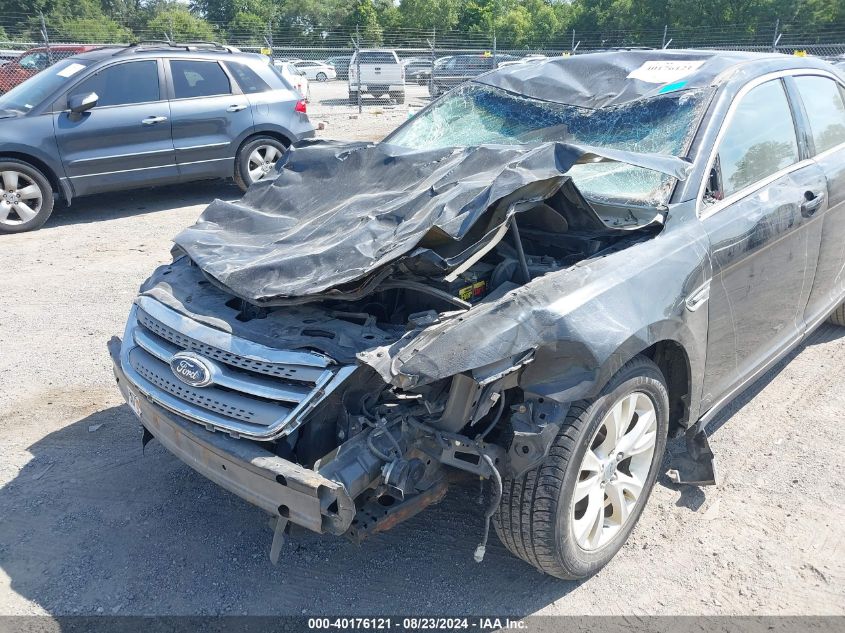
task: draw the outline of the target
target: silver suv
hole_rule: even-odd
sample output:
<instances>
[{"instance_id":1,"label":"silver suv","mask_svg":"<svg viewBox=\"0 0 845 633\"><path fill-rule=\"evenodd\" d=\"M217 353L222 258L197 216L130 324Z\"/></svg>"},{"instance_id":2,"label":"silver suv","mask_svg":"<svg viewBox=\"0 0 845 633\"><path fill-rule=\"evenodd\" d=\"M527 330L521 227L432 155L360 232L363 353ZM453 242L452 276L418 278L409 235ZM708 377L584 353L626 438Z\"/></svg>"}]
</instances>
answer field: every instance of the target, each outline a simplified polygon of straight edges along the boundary
<instances>
[{"instance_id":1,"label":"silver suv","mask_svg":"<svg viewBox=\"0 0 845 633\"><path fill-rule=\"evenodd\" d=\"M113 190L222 177L233 178L243 190L269 172L290 143L315 134L301 96L264 57L211 43L193 44L149 43L123 47L98 48L60 61L0 97L0 169L5 198L0 203L0 233L38 229L51 214L56 193L69 203L73 197Z\"/></svg>"}]
</instances>

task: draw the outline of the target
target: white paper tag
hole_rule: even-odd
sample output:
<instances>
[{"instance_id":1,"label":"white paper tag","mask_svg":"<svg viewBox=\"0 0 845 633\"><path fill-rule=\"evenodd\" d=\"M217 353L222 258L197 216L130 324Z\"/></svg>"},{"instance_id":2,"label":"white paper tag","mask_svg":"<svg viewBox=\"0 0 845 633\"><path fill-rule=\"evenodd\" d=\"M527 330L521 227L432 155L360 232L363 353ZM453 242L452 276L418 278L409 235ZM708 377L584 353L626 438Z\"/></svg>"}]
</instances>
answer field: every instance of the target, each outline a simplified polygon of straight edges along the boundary
<instances>
[{"instance_id":1,"label":"white paper tag","mask_svg":"<svg viewBox=\"0 0 845 633\"><path fill-rule=\"evenodd\" d=\"M67 78L72 76L86 67L82 64L76 63L72 63L57 73L57 76L63 77Z\"/></svg>"},{"instance_id":2,"label":"white paper tag","mask_svg":"<svg viewBox=\"0 0 845 633\"><path fill-rule=\"evenodd\" d=\"M644 62L641 66L630 73L627 78L632 79L636 79L647 82L661 84L676 81L692 73L704 64L704 60L689 60L685 61L673 60L655 60Z\"/></svg>"}]
</instances>

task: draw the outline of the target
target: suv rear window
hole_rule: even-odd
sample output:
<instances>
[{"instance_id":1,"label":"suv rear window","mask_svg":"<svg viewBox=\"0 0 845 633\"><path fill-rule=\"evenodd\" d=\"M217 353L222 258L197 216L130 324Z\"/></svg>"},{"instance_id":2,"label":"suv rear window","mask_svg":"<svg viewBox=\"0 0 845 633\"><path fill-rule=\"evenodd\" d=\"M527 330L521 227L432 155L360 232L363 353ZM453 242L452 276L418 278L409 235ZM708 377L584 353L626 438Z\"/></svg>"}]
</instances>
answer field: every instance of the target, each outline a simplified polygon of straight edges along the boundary
<instances>
[{"instance_id":1,"label":"suv rear window","mask_svg":"<svg viewBox=\"0 0 845 633\"><path fill-rule=\"evenodd\" d=\"M359 54L360 64L398 64L398 61L394 54L389 52L363 52Z\"/></svg>"},{"instance_id":2,"label":"suv rear window","mask_svg":"<svg viewBox=\"0 0 845 633\"><path fill-rule=\"evenodd\" d=\"M176 99L221 95L231 94L231 87L228 77L217 62L205 61L171 60L170 64L173 80L174 90Z\"/></svg>"},{"instance_id":3,"label":"suv rear window","mask_svg":"<svg viewBox=\"0 0 845 633\"><path fill-rule=\"evenodd\" d=\"M270 91L270 87L259 75L248 66L244 64L232 62L226 62L227 67L235 77L242 91L247 94L252 94Z\"/></svg>"}]
</instances>

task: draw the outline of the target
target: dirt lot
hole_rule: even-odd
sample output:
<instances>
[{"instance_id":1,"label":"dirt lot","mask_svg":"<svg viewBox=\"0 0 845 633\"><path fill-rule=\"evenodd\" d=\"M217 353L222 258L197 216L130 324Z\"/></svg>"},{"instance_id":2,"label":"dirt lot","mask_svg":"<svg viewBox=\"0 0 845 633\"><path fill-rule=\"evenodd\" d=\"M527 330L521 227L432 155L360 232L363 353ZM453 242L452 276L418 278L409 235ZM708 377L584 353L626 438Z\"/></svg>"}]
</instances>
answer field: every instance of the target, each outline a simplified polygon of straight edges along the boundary
<instances>
[{"instance_id":1,"label":"dirt lot","mask_svg":"<svg viewBox=\"0 0 845 633\"><path fill-rule=\"evenodd\" d=\"M507 553L494 537L483 565L471 560L482 526L475 488L454 489L442 504L362 546L297 530L276 568L267 559L271 536L264 514L198 476L153 442L142 455L139 426L116 390L104 342L121 331L136 288L155 266L169 259L170 237L194 220L211 198L235 199L239 193L231 184L207 183L77 200L71 209L60 209L41 232L0 238L4 271L0 307L0 614L378 614L382 613L483 614L845 614L845 478L841 449L845 442L845 330L823 325L805 344L763 378L718 420L712 442L723 478L721 486L704 489L674 487L662 478L630 542L604 572L581 584L544 577ZM331 136L383 133L403 116L396 112L363 120L333 116Z\"/></svg>"}]
</instances>

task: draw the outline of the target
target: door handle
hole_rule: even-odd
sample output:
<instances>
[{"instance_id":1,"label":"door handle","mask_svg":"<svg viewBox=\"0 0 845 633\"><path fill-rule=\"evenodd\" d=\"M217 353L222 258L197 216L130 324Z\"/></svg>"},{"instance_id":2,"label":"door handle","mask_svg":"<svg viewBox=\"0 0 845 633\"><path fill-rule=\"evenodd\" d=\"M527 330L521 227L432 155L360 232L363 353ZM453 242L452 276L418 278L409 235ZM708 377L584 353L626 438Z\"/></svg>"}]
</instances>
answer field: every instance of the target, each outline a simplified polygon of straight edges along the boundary
<instances>
[{"instance_id":1,"label":"door handle","mask_svg":"<svg viewBox=\"0 0 845 633\"><path fill-rule=\"evenodd\" d=\"M232 104L234 105L230 105L227 109L228 112L238 112L243 110L247 108L248 107L247 105L239 104Z\"/></svg>"},{"instance_id":2,"label":"door handle","mask_svg":"<svg viewBox=\"0 0 845 633\"><path fill-rule=\"evenodd\" d=\"M800 206L801 214L803 217L808 218L817 212L824 202L825 196L825 192L817 192L807 191L804 195L804 200Z\"/></svg>"},{"instance_id":3,"label":"door handle","mask_svg":"<svg viewBox=\"0 0 845 633\"><path fill-rule=\"evenodd\" d=\"M167 117L159 116L153 116L146 118L141 121L143 125L153 125L167 120Z\"/></svg>"}]
</instances>

